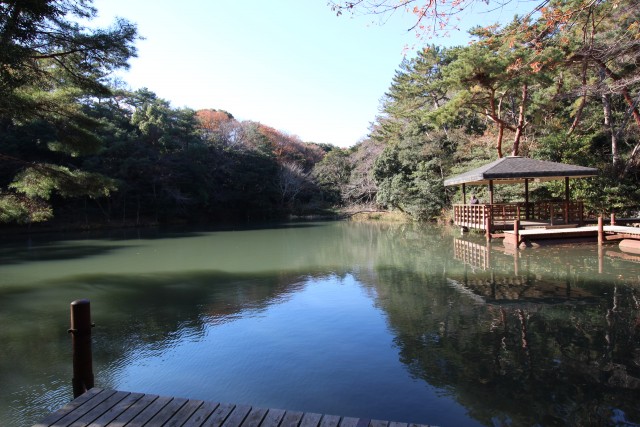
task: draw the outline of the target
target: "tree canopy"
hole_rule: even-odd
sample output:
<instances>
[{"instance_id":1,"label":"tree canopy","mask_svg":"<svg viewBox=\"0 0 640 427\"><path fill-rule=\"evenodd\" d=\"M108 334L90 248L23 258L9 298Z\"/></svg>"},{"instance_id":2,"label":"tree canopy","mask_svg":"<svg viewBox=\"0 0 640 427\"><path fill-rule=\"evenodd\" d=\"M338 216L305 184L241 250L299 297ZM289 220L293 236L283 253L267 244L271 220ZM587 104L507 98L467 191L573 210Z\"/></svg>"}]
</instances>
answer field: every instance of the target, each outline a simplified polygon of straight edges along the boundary
<instances>
[{"instance_id":1,"label":"tree canopy","mask_svg":"<svg viewBox=\"0 0 640 427\"><path fill-rule=\"evenodd\" d=\"M636 183L640 158L639 120L640 82L637 64L640 51L640 4L631 0L585 1L579 0L535 1L530 14L515 17L509 24L473 28L470 32L473 42L468 45L449 48L427 45L402 62L382 103L382 110L372 129L371 137L387 146L375 166L377 201L384 206L402 209L418 218L437 217L453 196L435 184L439 176L451 175L508 154L595 166L604 172L598 180L580 183L579 195L589 196L591 210L632 208L640 200ZM415 14L417 32L436 32L454 15L478 2L472 1L423 2L419 1L362 1L329 2L336 12L385 15L399 11ZM443 25L429 26L427 21Z\"/></svg>"},{"instance_id":2,"label":"tree canopy","mask_svg":"<svg viewBox=\"0 0 640 427\"><path fill-rule=\"evenodd\" d=\"M532 13L516 17L507 24L472 28L470 45L445 48L428 44L400 63L367 138L346 149L305 141L262 123L238 120L228 110L176 108L147 88L129 89L113 78L113 71L125 68L135 53L136 27L122 18L108 28L93 29L83 24L97 14L89 0L0 1L0 222L34 223L54 219L77 223L94 221L141 224L146 222L203 221L219 218L263 218L353 205L401 210L420 220L438 218L458 196L442 186L443 178L509 154L598 167L603 173L599 179L579 183L574 189L576 197L588 196L590 212L613 208L633 214L640 199L637 180L640 169L640 75L637 65L640 55L640 4L632 0L547 0L533 3ZM330 3L337 12L386 14L401 10L416 14L416 31L433 31L426 22L437 22L476 2L358 1ZM562 189L551 186L533 191L554 198ZM516 193L508 189L499 196L507 202Z\"/></svg>"},{"instance_id":3,"label":"tree canopy","mask_svg":"<svg viewBox=\"0 0 640 427\"><path fill-rule=\"evenodd\" d=\"M116 188L114 182L109 178L78 169L72 158L97 151L101 143L95 132L100 123L86 113L85 106L92 98L108 96L111 92L107 81L112 71L129 66L127 60L135 55L136 27L125 20L119 20L109 29L89 29L79 24L80 20L94 18L96 11L88 0L36 0L32 1L5 1L0 3L0 130L4 144L0 150L0 176L10 184L0 189L1 219L28 222L49 218L52 214L49 201L54 193L63 197L82 195L93 197L107 195Z\"/></svg>"}]
</instances>

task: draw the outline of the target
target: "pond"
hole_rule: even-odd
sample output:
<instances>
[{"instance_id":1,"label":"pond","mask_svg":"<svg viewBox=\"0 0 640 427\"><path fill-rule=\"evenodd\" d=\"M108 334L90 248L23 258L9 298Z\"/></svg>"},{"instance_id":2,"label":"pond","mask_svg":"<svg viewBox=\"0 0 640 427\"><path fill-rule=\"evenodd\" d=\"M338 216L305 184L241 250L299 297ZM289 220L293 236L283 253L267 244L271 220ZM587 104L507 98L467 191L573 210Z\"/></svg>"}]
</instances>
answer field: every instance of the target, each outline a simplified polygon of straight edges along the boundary
<instances>
[{"instance_id":1,"label":"pond","mask_svg":"<svg viewBox=\"0 0 640 427\"><path fill-rule=\"evenodd\" d=\"M507 251L499 240L488 245L481 236L461 236L459 230L426 225L319 222L203 230L128 230L97 234L30 235L4 238L0 246L0 424L5 427L29 426L72 398L69 302L87 297L92 305L94 370L98 387L321 413L448 426L640 425L640 256L625 255L615 246L578 245Z\"/></svg>"}]
</instances>

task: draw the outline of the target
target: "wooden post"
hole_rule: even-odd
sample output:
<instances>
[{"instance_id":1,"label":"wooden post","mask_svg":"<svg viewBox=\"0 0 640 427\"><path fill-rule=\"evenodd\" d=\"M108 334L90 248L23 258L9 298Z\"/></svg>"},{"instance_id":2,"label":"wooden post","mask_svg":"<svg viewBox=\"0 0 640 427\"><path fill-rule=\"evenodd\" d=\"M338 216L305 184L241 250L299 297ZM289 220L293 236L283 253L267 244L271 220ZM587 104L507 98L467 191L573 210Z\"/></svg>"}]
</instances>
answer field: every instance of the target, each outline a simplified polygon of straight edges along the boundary
<instances>
[{"instance_id":1,"label":"wooden post","mask_svg":"<svg viewBox=\"0 0 640 427\"><path fill-rule=\"evenodd\" d=\"M514 225L515 243L516 243L514 247L519 248L520 244L519 230L520 226L520 221L519 219L515 219L514 221Z\"/></svg>"},{"instance_id":2,"label":"wooden post","mask_svg":"<svg viewBox=\"0 0 640 427\"><path fill-rule=\"evenodd\" d=\"M610 221L610 225L612 226L616 225L616 221L615 212L612 212L611 214Z\"/></svg>"},{"instance_id":3,"label":"wooden post","mask_svg":"<svg viewBox=\"0 0 640 427\"><path fill-rule=\"evenodd\" d=\"M490 205L493 205L494 203L494 189L493 180L490 180L489 183L489 189L490 201Z\"/></svg>"},{"instance_id":4,"label":"wooden post","mask_svg":"<svg viewBox=\"0 0 640 427\"><path fill-rule=\"evenodd\" d=\"M530 219L529 206L529 183L527 178L525 178L525 183L524 181L525 187L525 219L528 220Z\"/></svg>"},{"instance_id":5,"label":"wooden post","mask_svg":"<svg viewBox=\"0 0 640 427\"><path fill-rule=\"evenodd\" d=\"M569 177L565 177L565 193L564 214L564 222L566 226L569 222L570 217L569 216L569 210L570 192L569 181Z\"/></svg>"},{"instance_id":6,"label":"wooden post","mask_svg":"<svg viewBox=\"0 0 640 427\"><path fill-rule=\"evenodd\" d=\"M603 222L603 218L601 214L598 218L598 226L597 224L598 230L598 244L600 247L603 243L604 237Z\"/></svg>"},{"instance_id":7,"label":"wooden post","mask_svg":"<svg viewBox=\"0 0 640 427\"><path fill-rule=\"evenodd\" d=\"M71 326L68 331L72 336L73 372L72 382L74 398L79 396L88 390L94 387L94 378L92 366L91 331L92 327L90 309L90 301L85 299L73 301L71 304Z\"/></svg>"},{"instance_id":8,"label":"wooden post","mask_svg":"<svg viewBox=\"0 0 640 427\"><path fill-rule=\"evenodd\" d=\"M464 204L468 203L466 201L466 186L464 182L462 185L463 200L463 204Z\"/></svg>"},{"instance_id":9,"label":"wooden post","mask_svg":"<svg viewBox=\"0 0 640 427\"><path fill-rule=\"evenodd\" d=\"M579 215L579 225L581 228L584 224L584 213L582 200L576 203L578 203Z\"/></svg>"}]
</instances>

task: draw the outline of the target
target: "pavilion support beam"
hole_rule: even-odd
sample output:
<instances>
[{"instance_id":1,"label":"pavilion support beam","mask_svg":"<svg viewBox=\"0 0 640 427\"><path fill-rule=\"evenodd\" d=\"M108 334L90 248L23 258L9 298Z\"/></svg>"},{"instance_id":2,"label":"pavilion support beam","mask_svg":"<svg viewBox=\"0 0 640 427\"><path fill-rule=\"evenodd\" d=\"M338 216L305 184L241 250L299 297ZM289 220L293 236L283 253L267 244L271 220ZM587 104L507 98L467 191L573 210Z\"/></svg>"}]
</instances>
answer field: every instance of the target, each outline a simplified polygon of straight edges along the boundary
<instances>
[{"instance_id":1,"label":"pavilion support beam","mask_svg":"<svg viewBox=\"0 0 640 427\"><path fill-rule=\"evenodd\" d=\"M493 180L489 180L489 191L490 201L490 205L493 205L494 203L494 189Z\"/></svg>"},{"instance_id":2,"label":"pavilion support beam","mask_svg":"<svg viewBox=\"0 0 640 427\"><path fill-rule=\"evenodd\" d=\"M464 182L462 185L463 200L463 204L464 204L468 203L466 201L466 186Z\"/></svg>"},{"instance_id":3,"label":"pavilion support beam","mask_svg":"<svg viewBox=\"0 0 640 427\"><path fill-rule=\"evenodd\" d=\"M525 219L528 220L530 219L529 206L529 181L526 177L524 182L525 190Z\"/></svg>"},{"instance_id":4,"label":"pavilion support beam","mask_svg":"<svg viewBox=\"0 0 640 427\"><path fill-rule=\"evenodd\" d=\"M569 177L565 177L564 179L565 183L565 193L564 214L564 223L567 224L569 223L569 212L570 192L569 181Z\"/></svg>"}]
</instances>

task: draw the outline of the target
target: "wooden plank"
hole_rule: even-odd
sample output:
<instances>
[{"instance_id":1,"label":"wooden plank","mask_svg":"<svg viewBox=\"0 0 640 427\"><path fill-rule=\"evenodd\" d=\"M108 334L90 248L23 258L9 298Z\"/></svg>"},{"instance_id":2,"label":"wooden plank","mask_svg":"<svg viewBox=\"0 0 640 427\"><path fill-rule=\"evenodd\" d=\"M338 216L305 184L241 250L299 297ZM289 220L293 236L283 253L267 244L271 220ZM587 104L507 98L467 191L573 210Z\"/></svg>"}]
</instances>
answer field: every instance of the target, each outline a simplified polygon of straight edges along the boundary
<instances>
[{"instance_id":1,"label":"wooden plank","mask_svg":"<svg viewBox=\"0 0 640 427\"><path fill-rule=\"evenodd\" d=\"M131 405L123 412L121 413L114 419L107 424L108 427L122 427L126 425L141 412L159 397L155 395L145 394L139 399Z\"/></svg>"},{"instance_id":2,"label":"wooden plank","mask_svg":"<svg viewBox=\"0 0 640 427\"><path fill-rule=\"evenodd\" d=\"M251 407L247 405L237 405L232 412L227 418L224 422L223 427L240 427L242 423L247 416L251 410Z\"/></svg>"},{"instance_id":3,"label":"wooden plank","mask_svg":"<svg viewBox=\"0 0 640 427\"><path fill-rule=\"evenodd\" d=\"M287 411L280 425L280 427L297 427L301 420L304 414L304 413L296 411Z\"/></svg>"},{"instance_id":4,"label":"wooden plank","mask_svg":"<svg viewBox=\"0 0 640 427\"><path fill-rule=\"evenodd\" d=\"M33 427L205 427L426 427L421 425L346 417L274 409L256 408L246 405L221 404L199 400L159 396L110 390L92 389L69 404L50 415Z\"/></svg>"},{"instance_id":5,"label":"wooden plank","mask_svg":"<svg viewBox=\"0 0 640 427\"><path fill-rule=\"evenodd\" d=\"M311 413L305 413L302 419L299 427L318 427L321 419L322 419L322 415L321 414Z\"/></svg>"},{"instance_id":6,"label":"wooden plank","mask_svg":"<svg viewBox=\"0 0 640 427\"><path fill-rule=\"evenodd\" d=\"M167 405L163 407L161 411L156 414L148 423L150 425L164 426L168 421L172 419L177 412L187 403L187 399L181 398L173 398Z\"/></svg>"},{"instance_id":7,"label":"wooden plank","mask_svg":"<svg viewBox=\"0 0 640 427\"><path fill-rule=\"evenodd\" d=\"M127 427L141 427L148 423L152 418L174 399L170 397L161 396L156 399L136 416L131 420L129 424L126 424Z\"/></svg>"},{"instance_id":8,"label":"wooden plank","mask_svg":"<svg viewBox=\"0 0 640 427\"><path fill-rule=\"evenodd\" d=\"M268 410L264 408L253 408L246 418L242 424L242 427L258 427L267 414Z\"/></svg>"},{"instance_id":9,"label":"wooden plank","mask_svg":"<svg viewBox=\"0 0 640 427\"><path fill-rule=\"evenodd\" d=\"M204 402L193 414L182 427L200 427L214 412L220 405L219 403L211 402Z\"/></svg>"},{"instance_id":10,"label":"wooden plank","mask_svg":"<svg viewBox=\"0 0 640 427\"><path fill-rule=\"evenodd\" d=\"M358 418L348 417L343 417L340 423L340 427L357 427L359 420Z\"/></svg>"},{"instance_id":11,"label":"wooden plank","mask_svg":"<svg viewBox=\"0 0 640 427\"><path fill-rule=\"evenodd\" d=\"M201 400L188 400L186 404L179 409L171 420L166 424L162 427L182 427L194 414L205 402Z\"/></svg>"},{"instance_id":12,"label":"wooden plank","mask_svg":"<svg viewBox=\"0 0 640 427\"><path fill-rule=\"evenodd\" d=\"M236 405L230 404L220 404L207 420L202 424L202 427L220 427L232 411Z\"/></svg>"},{"instance_id":13,"label":"wooden plank","mask_svg":"<svg viewBox=\"0 0 640 427\"><path fill-rule=\"evenodd\" d=\"M625 234L640 234L640 228L636 227L622 226L605 226L607 225L603 226L604 231Z\"/></svg>"},{"instance_id":14,"label":"wooden plank","mask_svg":"<svg viewBox=\"0 0 640 427\"><path fill-rule=\"evenodd\" d=\"M285 412L284 410L274 409L269 409L260 427L278 427L283 418L284 418Z\"/></svg>"},{"instance_id":15,"label":"wooden plank","mask_svg":"<svg viewBox=\"0 0 640 427\"><path fill-rule=\"evenodd\" d=\"M340 416L330 415L324 415L321 420L320 425L319 427L337 427L340 421Z\"/></svg>"},{"instance_id":16,"label":"wooden plank","mask_svg":"<svg viewBox=\"0 0 640 427\"><path fill-rule=\"evenodd\" d=\"M93 388L88 391L56 411L50 414L45 418L41 421L32 427L49 427L68 414L84 404L91 399L96 395L104 391L99 388Z\"/></svg>"},{"instance_id":17,"label":"wooden plank","mask_svg":"<svg viewBox=\"0 0 640 427\"><path fill-rule=\"evenodd\" d=\"M106 400L112 395L116 393L114 390L103 390L94 396L89 400L51 425L51 427L67 427L87 413L92 410Z\"/></svg>"},{"instance_id":18,"label":"wooden plank","mask_svg":"<svg viewBox=\"0 0 640 427\"><path fill-rule=\"evenodd\" d=\"M141 393L130 393L127 397L119 402L118 403L92 422L88 427L101 427L106 425L128 409L136 402L145 395Z\"/></svg>"},{"instance_id":19,"label":"wooden plank","mask_svg":"<svg viewBox=\"0 0 640 427\"><path fill-rule=\"evenodd\" d=\"M84 427L103 415L130 394L129 392L116 391L116 392L102 402L91 410L86 413L78 419L71 424L70 427Z\"/></svg>"}]
</instances>

